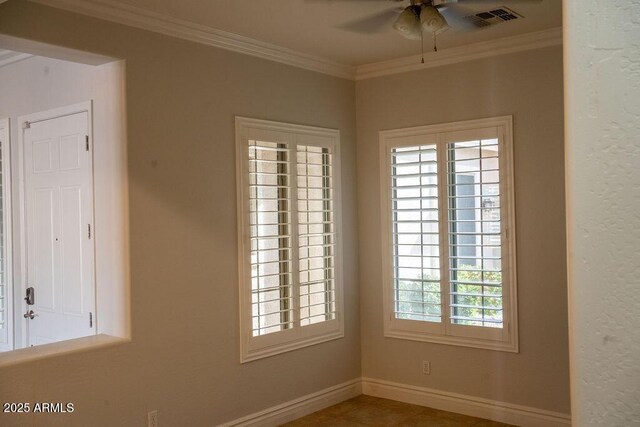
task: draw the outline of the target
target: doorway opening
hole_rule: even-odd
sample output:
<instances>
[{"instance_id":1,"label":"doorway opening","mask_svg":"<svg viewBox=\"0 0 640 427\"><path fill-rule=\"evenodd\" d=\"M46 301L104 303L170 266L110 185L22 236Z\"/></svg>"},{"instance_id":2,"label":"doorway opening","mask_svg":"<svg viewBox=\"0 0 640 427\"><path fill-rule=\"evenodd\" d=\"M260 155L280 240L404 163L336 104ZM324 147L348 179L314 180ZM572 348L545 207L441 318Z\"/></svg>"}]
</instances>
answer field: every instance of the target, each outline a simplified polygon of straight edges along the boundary
<instances>
[{"instance_id":1,"label":"doorway opening","mask_svg":"<svg viewBox=\"0 0 640 427\"><path fill-rule=\"evenodd\" d=\"M124 63L111 58L0 36L0 188L0 365L4 355L33 347L44 348L49 344L74 340L76 349L79 338L95 343L98 336L129 338L128 211L124 93Z\"/></svg>"}]
</instances>

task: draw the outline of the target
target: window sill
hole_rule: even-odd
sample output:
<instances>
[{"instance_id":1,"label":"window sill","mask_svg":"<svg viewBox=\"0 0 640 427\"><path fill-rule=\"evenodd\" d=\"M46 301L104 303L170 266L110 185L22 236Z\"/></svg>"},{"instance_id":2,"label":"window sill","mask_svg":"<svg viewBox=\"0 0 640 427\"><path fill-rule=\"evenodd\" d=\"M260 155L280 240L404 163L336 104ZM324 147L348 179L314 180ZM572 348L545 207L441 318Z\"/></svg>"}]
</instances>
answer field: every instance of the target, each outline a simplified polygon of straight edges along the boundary
<instances>
[{"instance_id":1,"label":"window sill","mask_svg":"<svg viewBox=\"0 0 640 427\"><path fill-rule=\"evenodd\" d=\"M384 337L408 340L466 347L508 352L519 353L519 349L517 341L510 342L502 341L483 340L483 339L461 337L445 335L428 334L409 331L391 330L387 329L384 334Z\"/></svg>"},{"instance_id":2,"label":"window sill","mask_svg":"<svg viewBox=\"0 0 640 427\"><path fill-rule=\"evenodd\" d=\"M273 335L276 336L267 335L260 337L251 339L241 348L241 363L244 363L307 347L318 344L338 339L344 338L344 330L342 324L337 324L337 328L320 333L316 332L279 342L277 342L278 338L288 336L280 332ZM290 330L295 335L300 333L300 328ZM321 328L327 326L322 323L313 326ZM311 328L308 325L301 329Z\"/></svg>"},{"instance_id":3,"label":"window sill","mask_svg":"<svg viewBox=\"0 0 640 427\"><path fill-rule=\"evenodd\" d=\"M80 338L60 342L31 347L0 353L0 368L47 358L64 354L68 354L116 345L130 342L130 339L102 334Z\"/></svg>"}]
</instances>

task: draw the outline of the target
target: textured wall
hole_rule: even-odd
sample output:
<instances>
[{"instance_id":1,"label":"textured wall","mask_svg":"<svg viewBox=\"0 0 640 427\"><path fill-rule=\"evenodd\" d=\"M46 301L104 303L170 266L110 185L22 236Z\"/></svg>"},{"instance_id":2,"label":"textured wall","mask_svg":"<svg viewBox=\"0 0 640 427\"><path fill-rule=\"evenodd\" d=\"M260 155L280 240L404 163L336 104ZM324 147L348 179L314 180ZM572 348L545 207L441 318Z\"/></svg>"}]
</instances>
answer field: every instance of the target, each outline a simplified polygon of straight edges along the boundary
<instances>
[{"instance_id":1,"label":"textured wall","mask_svg":"<svg viewBox=\"0 0 640 427\"><path fill-rule=\"evenodd\" d=\"M567 229L568 233L572 384L572 400L575 426L623 426L640 425L640 2L636 0L621 0L613 2L565 2L565 60L567 139L566 156L567 184Z\"/></svg>"},{"instance_id":2,"label":"textured wall","mask_svg":"<svg viewBox=\"0 0 640 427\"><path fill-rule=\"evenodd\" d=\"M132 342L110 348L88 351L0 369L0 401L70 401L76 403L74 415L0 415L0 425L130 426L145 425L147 411L158 408L161 426L212 426L360 376L355 174L355 107L353 82L40 6L26 1L11 1L0 5L0 33L126 59L126 82L130 207ZM345 338L241 365L239 360L234 119L238 115L340 129L342 150L345 305Z\"/></svg>"},{"instance_id":3,"label":"textured wall","mask_svg":"<svg viewBox=\"0 0 640 427\"><path fill-rule=\"evenodd\" d=\"M570 412L565 252L562 51L559 46L409 73L361 81L356 86L358 149L358 173L362 349L363 355L363 376L438 389L566 413ZM496 116L514 115L514 143L520 354L401 340L383 337L380 229L379 130ZM431 376L421 375L422 359L431 360Z\"/></svg>"}]
</instances>

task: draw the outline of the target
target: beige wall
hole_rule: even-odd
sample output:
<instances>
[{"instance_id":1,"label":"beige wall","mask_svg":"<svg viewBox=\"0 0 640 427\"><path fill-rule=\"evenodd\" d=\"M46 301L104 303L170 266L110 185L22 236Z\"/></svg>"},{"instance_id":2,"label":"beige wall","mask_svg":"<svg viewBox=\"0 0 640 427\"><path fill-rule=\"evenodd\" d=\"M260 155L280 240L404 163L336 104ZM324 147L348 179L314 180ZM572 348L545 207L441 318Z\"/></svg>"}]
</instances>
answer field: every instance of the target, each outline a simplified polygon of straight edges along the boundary
<instances>
[{"instance_id":1,"label":"beige wall","mask_svg":"<svg viewBox=\"0 0 640 427\"><path fill-rule=\"evenodd\" d=\"M0 5L0 33L99 53L126 60L126 82L130 207L132 343L0 369L0 401L74 401L77 412L70 415L0 415L0 425L62 425L94 426L145 425L148 410L158 409L162 425L212 426L360 376L360 348L358 300L355 165L355 118L354 83L271 62L79 16L21 1L13 1ZM340 129L342 156L346 329L345 338L245 364L239 365L237 288L234 115L268 119Z\"/></svg>"},{"instance_id":2,"label":"beige wall","mask_svg":"<svg viewBox=\"0 0 640 427\"><path fill-rule=\"evenodd\" d=\"M362 360L363 376L487 398L565 413L569 412L569 382L565 252L563 138L562 51L559 46L409 73L361 81L356 86L360 257ZM513 114L517 237L520 350L519 354L383 338L380 227L379 130L497 116ZM431 360L431 376L422 375L422 360Z\"/></svg>"},{"instance_id":3,"label":"beige wall","mask_svg":"<svg viewBox=\"0 0 640 427\"><path fill-rule=\"evenodd\" d=\"M569 413L563 165L562 59L560 47L532 51L355 83L250 57L75 15L16 0L0 5L0 33L86 50L126 60L131 239L132 343L0 369L0 401L73 401L78 411L72 416L35 416L34 420L62 425L144 425L147 410L158 409L162 425L215 425L359 376L362 344L362 375ZM381 310L378 130L502 115L514 114L520 329L520 354L516 354L382 338ZM346 338L246 364L239 365L237 296L235 180L233 117L239 115L341 129L344 220ZM0 416L0 425L32 425L33 416ZM432 375L421 375L421 360L431 360ZM356 175L356 121L358 157Z\"/></svg>"},{"instance_id":4,"label":"beige wall","mask_svg":"<svg viewBox=\"0 0 640 427\"><path fill-rule=\"evenodd\" d=\"M569 306L571 335L572 405L575 426L634 426L640 424L640 207L640 70L637 63L640 56L640 24L637 0L595 3L587 2L565 2L564 12L567 41L565 52L566 113L567 220L569 263Z\"/></svg>"}]
</instances>

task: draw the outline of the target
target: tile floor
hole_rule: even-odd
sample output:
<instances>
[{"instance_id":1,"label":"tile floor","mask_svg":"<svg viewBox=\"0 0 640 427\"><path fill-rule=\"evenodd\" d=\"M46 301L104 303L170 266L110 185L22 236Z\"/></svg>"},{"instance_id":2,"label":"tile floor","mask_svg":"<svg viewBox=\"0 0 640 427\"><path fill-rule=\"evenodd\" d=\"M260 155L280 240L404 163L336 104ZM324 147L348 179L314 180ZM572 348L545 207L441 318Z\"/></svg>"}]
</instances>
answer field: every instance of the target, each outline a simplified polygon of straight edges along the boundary
<instances>
[{"instance_id":1,"label":"tile floor","mask_svg":"<svg viewBox=\"0 0 640 427\"><path fill-rule=\"evenodd\" d=\"M361 394L360 396L311 414L286 424L287 427L314 426L333 426L337 427L358 426L407 426L450 427L457 426L490 427L505 427L509 425L501 423L420 406L367 396Z\"/></svg>"}]
</instances>

